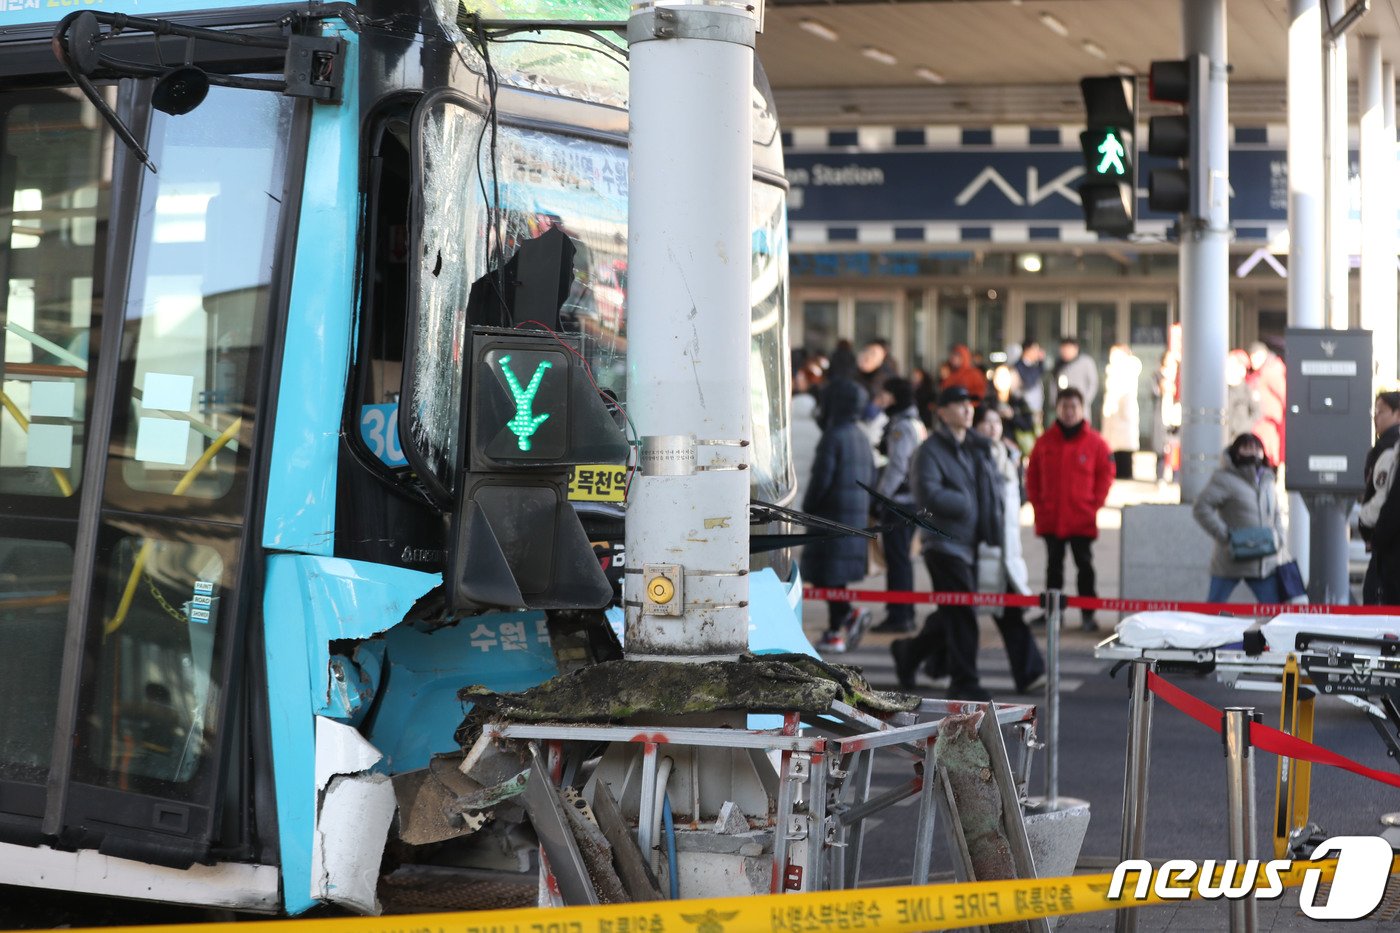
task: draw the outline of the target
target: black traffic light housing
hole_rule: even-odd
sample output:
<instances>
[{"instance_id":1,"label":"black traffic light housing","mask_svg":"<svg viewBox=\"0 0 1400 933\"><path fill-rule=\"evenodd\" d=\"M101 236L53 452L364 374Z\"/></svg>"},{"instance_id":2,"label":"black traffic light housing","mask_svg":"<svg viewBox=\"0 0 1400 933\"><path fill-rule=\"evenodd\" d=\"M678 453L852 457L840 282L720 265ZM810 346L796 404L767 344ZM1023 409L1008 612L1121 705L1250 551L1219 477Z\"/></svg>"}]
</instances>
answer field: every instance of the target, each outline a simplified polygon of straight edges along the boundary
<instances>
[{"instance_id":1,"label":"black traffic light housing","mask_svg":"<svg viewBox=\"0 0 1400 933\"><path fill-rule=\"evenodd\" d=\"M1151 210L1197 217L1203 216L1207 203L1206 186L1209 182L1203 143L1204 130L1203 97L1209 78L1209 58L1203 54L1195 54L1184 59L1151 62L1149 78L1149 96L1151 100L1183 105L1181 114L1152 116L1148 121L1148 152L1153 155L1179 160L1176 168L1152 169L1149 173L1149 206Z\"/></svg>"},{"instance_id":2,"label":"black traffic light housing","mask_svg":"<svg viewBox=\"0 0 1400 933\"><path fill-rule=\"evenodd\" d=\"M567 496L568 469L577 464L626 463L629 451L627 440L586 370L579 338L538 329L470 328L463 405L463 453L453 516L447 583L449 609L460 611L491 607L525 609L602 609L612 600L613 591Z\"/></svg>"},{"instance_id":3,"label":"black traffic light housing","mask_svg":"<svg viewBox=\"0 0 1400 933\"><path fill-rule=\"evenodd\" d=\"M1079 136L1084 157L1085 179L1078 187L1087 229L1108 236L1129 237L1135 229L1136 205L1135 145L1136 113L1136 81L1132 76L1085 77L1080 83L1085 104L1087 129Z\"/></svg>"}]
</instances>

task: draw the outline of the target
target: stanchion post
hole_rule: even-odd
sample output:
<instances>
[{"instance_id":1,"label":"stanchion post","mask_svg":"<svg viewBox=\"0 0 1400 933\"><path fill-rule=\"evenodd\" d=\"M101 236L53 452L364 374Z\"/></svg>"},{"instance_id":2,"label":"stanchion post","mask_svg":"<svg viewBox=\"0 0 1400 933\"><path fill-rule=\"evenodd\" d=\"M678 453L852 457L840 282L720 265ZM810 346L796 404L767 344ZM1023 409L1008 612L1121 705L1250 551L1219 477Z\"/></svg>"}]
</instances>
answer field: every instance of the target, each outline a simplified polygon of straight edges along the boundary
<instances>
[{"instance_id":1,"label":"stanchion post","mask_svg":"<svg viewBox=\"0 0 1400 933\"><path fill-rule=\"evenodd\" d=\"M1249 729L1255 717L1253 708L1229 707L1224 710L1222 734L1227 762L1228 857L1241 865L1255 858L1255 792L1253 758L1251 754ZM1230 900L1230 933L1255 933L1258 925L1257 903L1252 895Z\"/></svg>"},{"instance_id":2,"label":"stanchion post","mask_svg":"<svg viewBox=\"0 0 1400 933\"><path fill-rule=\"evenodd\" d=\"M1145 851L1145 829L1153 697L1148 687L1148 676L1156 665L1152 659L1131 660L1129 715L1125 763L1123 818L1120 848L1120 861L1143 858ZM1136 933L1138 926L1138 909L1122 909L1117 912L1115 923L1116 933Z\"/></svg>"},{"instance_id":3,"label":"stanchion post","mask_svg":"<svg viewBox=\"0 0 1400 933\"><path fill-rule=\"evenodd\" d=\"M1045 700L1042 720L1046 759L1045 794L1049 806L1054 807L1058 797L1058 741L1060 694L1060 632L1064 609L1061 591L1052 589L1043 595L1046 615L1047 646Z\"/></svg>"}]
</instances>

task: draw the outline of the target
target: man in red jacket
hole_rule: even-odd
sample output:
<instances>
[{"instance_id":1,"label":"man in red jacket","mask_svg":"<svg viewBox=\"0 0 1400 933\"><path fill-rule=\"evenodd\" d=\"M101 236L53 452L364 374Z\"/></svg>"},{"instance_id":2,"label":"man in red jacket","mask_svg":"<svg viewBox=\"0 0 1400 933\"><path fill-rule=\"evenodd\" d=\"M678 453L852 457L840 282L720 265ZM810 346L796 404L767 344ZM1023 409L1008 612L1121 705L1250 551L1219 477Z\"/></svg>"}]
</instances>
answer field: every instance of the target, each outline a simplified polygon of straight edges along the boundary
<instances>
[{"instance_id":1,"label":"man in red jacket","mask_svg":"<svg viewBox=\"0 0 1400 933\"><path fill-rule=\"evenodd\" d=\"M1046 589L1063 590L1065 557L1066 544L1072 552L1078 572L1078 595L1096 597L1092 545L1097 536L1097 511L1105 504L1114 476L1111 454L1103 438L1085 421L1084 399L1080 391L1072 387L1061 390L1056 399L1056 420L1037 441L1031 453L1026 479L1028 497L1035 511L1035 533L1045 539L1048 557ZM1084 610L1082 626L1089 632L1097 629L1092 610Z\"/></svg>"}]
</instances>

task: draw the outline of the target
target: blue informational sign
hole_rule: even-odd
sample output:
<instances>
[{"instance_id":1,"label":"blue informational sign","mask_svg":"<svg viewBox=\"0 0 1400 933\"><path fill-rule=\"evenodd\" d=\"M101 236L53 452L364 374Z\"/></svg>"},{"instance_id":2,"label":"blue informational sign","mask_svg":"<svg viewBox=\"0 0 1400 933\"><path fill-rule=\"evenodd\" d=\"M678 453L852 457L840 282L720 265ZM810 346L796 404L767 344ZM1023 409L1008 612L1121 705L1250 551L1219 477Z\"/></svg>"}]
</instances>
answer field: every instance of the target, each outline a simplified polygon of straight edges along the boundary
<instances>
[{"instance_id":1,"label":"blue informational sign","mask_svg":"<svg viewBox=\"0 0 1400 933\"><path fill-rule=\"evenodd\" d=\"M0 27L4 27L35 23L56 22L71 13L86 9L97 12L116 13L147 17L159 17L181 12L214 10L265 5L283 2L285 0L0 0Z\"/></svg>"},{"instance_id":2,"label":"blue informational sign","mask_svg":"<svg viewBox=\"0 0 1400 933\"><path fill-rule=\"evenodd\" d=\"M790 183L789 212L790 220L831 223L883 222L985 224L994 222L1051 223L1083 220L1076 188L1084 178L1083 158L1079 150L1055 149L996 150L978 147L965 149L868 152L792 152L785 155L787 177ZM1232 223L1250 225L1287 222L1286 155L1281 149L1253 148L1232 150L1230 163ZM1139 218L1171 219L1148 210L1145 195L1147 171L1173 164L1168 160L1144 156L1139 165Z\"/></svg>"},{"instance_id":3,"label":"blue informational sign","mask_svg":"<svg viewBox=\"0 0 1400 933\"><path fill-rule=\"evenodd\" d=\"M366 405L361 407L360 428L361 437L374 455L388 466L394 467L407 466L407 461L403 453L398 432L397 403Z\"/></svg>"}]
</instances>

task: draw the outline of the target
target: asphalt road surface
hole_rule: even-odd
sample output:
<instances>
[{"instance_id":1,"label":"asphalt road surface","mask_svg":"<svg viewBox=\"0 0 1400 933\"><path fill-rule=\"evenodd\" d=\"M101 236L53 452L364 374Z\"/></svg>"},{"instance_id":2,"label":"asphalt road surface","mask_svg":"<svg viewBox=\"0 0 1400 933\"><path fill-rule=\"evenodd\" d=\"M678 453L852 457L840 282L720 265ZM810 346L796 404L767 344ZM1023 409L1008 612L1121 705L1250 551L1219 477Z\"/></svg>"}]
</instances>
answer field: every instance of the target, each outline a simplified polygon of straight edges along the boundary
<instances>
[{"instance_id":1,"label":"asphalt road surface","mask_svg":"<svg viewBox=\"0 0 1400 933\"><path fill-rule=\"evenodd\" d=\"M1092 816L1079 861L1079 871L1107 871L1119 861L1127 714L1127 672L1110 678L1108 663L1094 660L1091 649L1097 637L1075 630L1064 633L1061 657L1060 794L1089 801ZM1154 707L1149 776L1147 858L1224 858L1226 854L1225 758L1219 736L1159 700ZM1400 809L1400 790L1332 768L1313 768L1312 819L1329 835L1374 835L1380 833L1379 815ZM886 811L869 827L862 869L862 885L907 883L913 849L917 800L912 798ZM1335 699L1321 698L1317 705L1315 742L1376 769L1394 772L1397 766L1360 711ZM1215 707L1255 705L1268 724L1278 725L1278 695L1234 690L1207 676L1171 675L1169 680ZM1193 904L1143 910L1141 930L1227 930L1225 905ZM1014 695L1007 663L990 620L983 616L980 664L984 684L999 700L1043 703L1043 698ZM1256 752L1258 853L1270 858L1277 757ZM896 687L888 646L891 637L871 635L854 651L833 659L861 666L874 686ZM1318 929L1321 925L1296 911L1296 898L1261 906L1260 930ZM911 766L890 756L876 765L872 793L909 780ZM1113 929L1113 914L1095 914L1064 919L1061 930ZM938 831L933 866L935 877L952 872L943 838ZM1031 793L1043 793L1043 753L1032 772ZM943 696L937 684L921 677L920 688L929 696ZM1368 930L1374 918L1344 925L1350 931ZM824 620L823 610L808 614ZM1044 628L1036 630L1043 646ZM1394 923L1375 927L1395 930Z\"/></svg>"}]
</instances>

